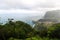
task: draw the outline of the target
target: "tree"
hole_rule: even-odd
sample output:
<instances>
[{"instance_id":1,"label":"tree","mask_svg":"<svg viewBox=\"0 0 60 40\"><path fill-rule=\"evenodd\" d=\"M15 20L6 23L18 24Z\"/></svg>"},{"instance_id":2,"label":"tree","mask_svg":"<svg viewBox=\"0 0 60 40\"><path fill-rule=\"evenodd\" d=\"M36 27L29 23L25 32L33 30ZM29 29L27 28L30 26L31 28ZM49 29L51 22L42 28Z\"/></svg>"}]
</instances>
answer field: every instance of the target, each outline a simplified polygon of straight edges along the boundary
<instances>
[{"instance_id":1,"label":"tree","mask_svg":"<svg viewBox=\"0 0 60 40\"><path fill-rule=\"evenodd\" d=\"M28 37L30 36L28 36L31 31L32 33L32 29L33 30L31 26L26 23L20 21L16 21L15 24L15 35L17 35L17 37L23 39Z\"/></svg>"},{"instance_id":2,"label":"tree","mask_svg":"<svg viewBox=\"0 0 60 40\"><path fill-rule=\"evenodd\" d=\"M36 34L40 36L41 37L45 37L47 34L47 30L48 32L46 25L45 27L44 23L38 24L40 23L37 23L34 28L36 30Z\"/></svg>"},{"instance_id":3,"label":"tree","mask_svg":"<svg viewBox=\"0 0 60 40\"><path fill-rule=\"evenodd\" d=\"M14 21L14 22L11 20L9 20L9 22L3 25L3 28L1 25L0 29L1 27L0 31L0 35L1 33L0 38L2 40L7 40L11 37L15 38L24 39L30 37L32 36L30 36L32 31L33 31L32 27L28 24L24 22L20 21Z\"/></svg>"},{"instance_id":4,"label":"tree","mask_svg":"<svg viewBox=\"0 0 60 40\"><path fill-rule=\"evenodd\" d=\"M60 38L60 23L56 23L58 24L53 24L49 29L50 32L49 35L50 38Z\"/></svg>"}]
</instances>

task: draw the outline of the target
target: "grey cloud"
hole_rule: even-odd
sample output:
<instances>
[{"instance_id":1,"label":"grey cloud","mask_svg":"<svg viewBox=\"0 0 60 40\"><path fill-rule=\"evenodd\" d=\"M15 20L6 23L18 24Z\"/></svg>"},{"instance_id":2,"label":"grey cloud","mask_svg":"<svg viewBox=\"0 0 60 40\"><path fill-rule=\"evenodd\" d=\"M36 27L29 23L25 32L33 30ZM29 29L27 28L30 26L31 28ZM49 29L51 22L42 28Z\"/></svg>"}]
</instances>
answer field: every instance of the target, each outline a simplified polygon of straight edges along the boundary
<instances>
[{"instance_id":1,"label":"grey cloud","mask_svg":"<svg viewBox=\"0 0 60 40\"><path fill-rule=\"evenodd\" d=\"M46 4L41 4L40 7L43 8L54 8L56 6L54 4L44 3Z\"/></svg>"},{"instance_id":2,"label":"grey cloud","mask_svg":"<svg viewBox=\"0 0 60 40\"><path fill-rule=\"evenodd\" d=\"M5 0L2 1L0 0L1 4L0 2L0 9L8 9L12 8L19 9L32 9L36 7L37 9L37 7L44 8L54 8L55 7L55 3L49 0L48 1L46 0L46 2L42 2L38 3L39 2L33 3L32 4L34 5L28 4L28 5L23 3L19 3L19 1L17 0L13 1L15 0L9 2L8 0L5 1ZM20 0L20 1L21 1L22 0ZM16 1L17 1L17 2L16 3Z\"/></svg>"}]
</instances>

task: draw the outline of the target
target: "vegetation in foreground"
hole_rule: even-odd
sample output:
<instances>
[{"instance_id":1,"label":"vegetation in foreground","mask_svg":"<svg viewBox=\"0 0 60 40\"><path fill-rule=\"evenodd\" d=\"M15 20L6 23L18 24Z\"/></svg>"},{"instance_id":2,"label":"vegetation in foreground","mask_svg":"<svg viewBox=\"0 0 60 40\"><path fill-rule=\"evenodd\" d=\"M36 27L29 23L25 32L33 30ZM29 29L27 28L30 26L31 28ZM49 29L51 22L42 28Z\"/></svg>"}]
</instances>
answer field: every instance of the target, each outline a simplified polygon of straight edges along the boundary
<instances>
[{"instance_id":1,"label":"vegetation in foreground","mask_svg":"<svg viewBox=\"0 0 60 40\"><path fill-rule=\"evenodd\" d=\"M12 20L7 20L9 21L5 24L4 25L0 24L0 40L60 40L60 23L54 24L48 28L43 26L41 26L45 29L37 31L28 24L21 21L17 21L13 22ZM40 25L39 26L40 28Z\"/></svg>"}]
</instances>

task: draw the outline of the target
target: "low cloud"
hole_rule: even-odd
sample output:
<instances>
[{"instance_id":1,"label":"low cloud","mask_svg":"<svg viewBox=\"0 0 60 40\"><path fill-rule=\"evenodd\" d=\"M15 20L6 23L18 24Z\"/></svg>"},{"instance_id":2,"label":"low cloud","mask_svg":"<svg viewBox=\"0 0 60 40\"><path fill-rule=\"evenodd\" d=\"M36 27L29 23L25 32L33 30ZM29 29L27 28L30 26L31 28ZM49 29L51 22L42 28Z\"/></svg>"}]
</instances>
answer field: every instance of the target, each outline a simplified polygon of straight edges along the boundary
<instances>
[{"instance_id":1,"label":"low cloud","mask_svg":"<svg viewBox=\"0 0 60 40\"><path fill-rule=\"evenodd\" d=\"M35 14L33 13L37 14L35 13L41 14L42 13L43 15L45 11L49 10L53 9L57 9L60 8L60 1L58 0L0 0L0 14L3 13L11 13L9 12L14 13L21 13L26 14L24 13L29 14L30 13L31 14ZM46 9L47 10L45 10L45 9ZM23 10L25 11L22 11ZM41 10L42 10L42 11L41 12Z\"/></svg>"}]
</instances>

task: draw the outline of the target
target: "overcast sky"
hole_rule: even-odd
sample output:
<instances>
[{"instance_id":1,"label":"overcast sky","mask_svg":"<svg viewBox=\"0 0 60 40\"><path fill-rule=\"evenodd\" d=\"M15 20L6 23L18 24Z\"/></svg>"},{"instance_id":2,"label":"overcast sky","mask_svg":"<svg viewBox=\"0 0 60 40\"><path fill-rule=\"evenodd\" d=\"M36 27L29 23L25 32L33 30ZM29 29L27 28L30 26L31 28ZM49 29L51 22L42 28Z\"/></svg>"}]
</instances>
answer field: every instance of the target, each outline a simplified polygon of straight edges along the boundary
<instances>
[{"instance_id":1,"label":"overcast sky","mask_svg":"<svg viewBox=\"0 0 60 40\"><path fill-rule=\"evenodd\" d=\"M35 15L43 15L46 11L51 10L53 10L60 9L60 0L0 0L0 14L10 14L8 13L12 14L11 13L17 14L16 13L20 14L24 14Z\"/></svg>"}]
</instances>

